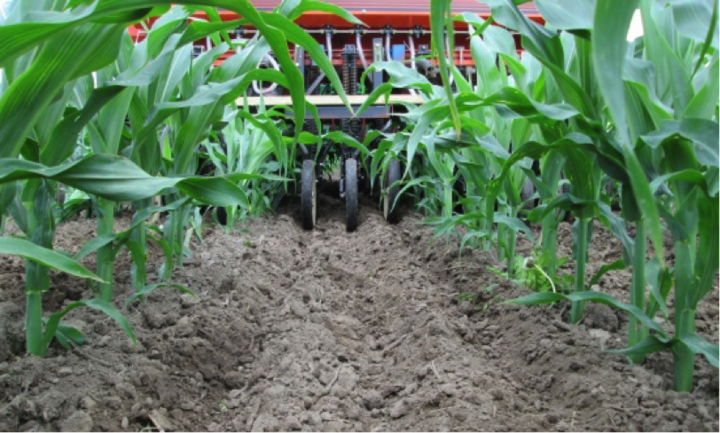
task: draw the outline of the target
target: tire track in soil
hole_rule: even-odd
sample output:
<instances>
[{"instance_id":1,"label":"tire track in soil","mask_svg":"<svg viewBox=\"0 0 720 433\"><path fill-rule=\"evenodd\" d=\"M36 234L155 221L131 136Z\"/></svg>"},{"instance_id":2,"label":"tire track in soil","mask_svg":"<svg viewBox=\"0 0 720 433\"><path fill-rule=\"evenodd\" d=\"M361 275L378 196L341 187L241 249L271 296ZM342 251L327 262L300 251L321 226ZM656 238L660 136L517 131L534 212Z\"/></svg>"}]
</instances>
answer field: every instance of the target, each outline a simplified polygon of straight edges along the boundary
<instances>
[{"instance_id":1,"label":"tire track in soil","mask_svg":"<svg viewBox=\"0 0 720 433\"><path fill-rule=\"evenodd\" d=\"M496 306L497 301L527 293L486 270L487 265L497 266L490 253L475 253L458 259L456 243L446 244L441 240L430 246L430 236L415 217L407 217L397 226L388 225L369 203L362 210L358 232L345 233L342 202L323 195L318 226L314 232L300 231L296 213L281 215L271 229L261 223L251 229L254 236L263 239L261 267L285 273L294 283L272 297L284 300L258 318L267 335L262 352L247 369L270 371L242 392L239 405L252 408L249 412L241 412L230 422L209 425L210 429L365 431L430 430L444 431L573 430L717 430L717 371L699 361L699 391L690 395L669 392L668 354L656 354L648 369L629 366L621 356L608 356L602 352L609 345L621 346L625 333L623 318L605 306L589 305L584 326L571 327L562 322L563 307L530 309ZM475 305L458 306L457 298L462 292L476 295ZM607 248L607 236L599 232L600 248ZM259 279L243 277L236 289ZM447 269L472 269L454 276ZM626 290L621 280L611 290ZM665 371L655 371L658 358ZM492 293L481 289L496 286Z\"/></svg>"},{"instance_id":2,"label":"tire track in soil","mask_svg":"<svg viewBox=\"0 0 720 433\"><path fill-rule=\"evenodd\" d=\"M320 209L336 209L329 214L321 215L315 232L302 232L288 215L280 216L278 225L262 236L259 264L269 276L283 271L294 283L286 290L276 290L273 281L261 282L267 301L282 299L256 317L264 337L254 361L243 369L264 371L263 377L236 393L233 406L249 408L226 424L211 425L209 429L292 430L300 429L323 430L503 430L503 423L496 398L505 393L513 394L516 385L488 355L492 351L472 343L475 336L464 313L446 314L455 294L452 287L438 280L425 262L435 256L436 250L419 257L417 220L410 218L397 227L386 224L380 214L368 207L362 208L361 225L356 233L345 233L341 202L325 197ZM257 282L253 273L235 282L235 289L254 299L248 302L262 302L249 286ZM253 236L257 238L261 227L252 227Z\"/></svg>"}]
</instances>

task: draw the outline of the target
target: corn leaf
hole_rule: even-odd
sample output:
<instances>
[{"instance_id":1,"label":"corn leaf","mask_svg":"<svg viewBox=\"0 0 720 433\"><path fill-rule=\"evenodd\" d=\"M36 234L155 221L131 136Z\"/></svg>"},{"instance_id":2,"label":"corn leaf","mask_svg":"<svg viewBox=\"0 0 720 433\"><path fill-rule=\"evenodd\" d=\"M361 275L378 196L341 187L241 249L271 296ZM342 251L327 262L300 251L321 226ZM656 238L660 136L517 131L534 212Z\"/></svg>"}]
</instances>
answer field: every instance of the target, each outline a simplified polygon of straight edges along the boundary
<instances>
[{"instance_id":1,"label":"corn leaf","mask_svg":"<svg viewBox=\"0 0 720 433\"><path fill-rule=\"evenodd\" d=\"M0 183L27 179L42 178L57 181L94 195L114 201L136 201L155 195L164 189L174 187L191 197L201 202L216 206L248 205L247 195L235 184L222 177L210 178L193 177L179 178L160 178L151 176L126 158L109 155L93 155L71 163L53 167L47 167L33 162L11 159L0 159Z\"/></svg>"},{"instance_id":2,"label":"corn leaf","mask_svg":"<svg viewBox=\"0 0 720 433\"><path fill-rule=\"evenodd\" d=\"M576 0L572 1L556 0L536 0L535 5L549 26L559 30L566 30L588 39L590 38L590 32L593 27L593 23L592 18L597 0Z\"/></svg>"},{"instance_id":3,"label":"corn leaf","mask_svg":"<svg viewBox=\"0 0 720 433\"><path fill-rule=\"evenodd\" d=\"M697 42L704 43L708 47L702 50L707 53L707 48L718 48L717 15L717 0L675 0L668 5L672 8L673 18L679 32L683 35L692 39Z\"/></svg>"},{"instance_id":4,"label":"corn leaf","mask_svg":"<svg viewBox=\"0 0 720 433\"><path fill-rule=\"evenodd\" d=\"M683 138L691 141L695 150L695 154L699 162L705 166L714 167L720 167L720 141L718 137L719 124L713 121L702 119L684 119L677 121L667 121L663 123L659 129L641 137L647 145L653 148L657 148L667 142Z\"/></svg>"},{"instance_id":5,"label":"corn leaf","mask_svg":"<svg viewBox=\"0 0 720 433\"><path fill-rule=\"evenodd\" d=\"M645 312L632 305L623 303L618 301L608 294L591 291L585 291L583 292L577 292L566 295L558 293L536 293L502 302L502 304L513 305L537 305L557 302L561 300L565 300L573 302L595 302L610 306L627 312L635 317L640 322L651 330L656 331L661 338L668 340L667 334L660 325L645 314Z\"/></svg>"},{"instance_id":6,"label":"corn leaf","mask_svg":"<svg viewBox=\"0 0 720 433\"><path fill-rule=\"evenodd\" d=\"M459 112L454 99L448 72L450 65L447 59L445 51L445 31L447 31L448 40L454 41L453 28L453 24L450 18L451 13L450 6L451 0L430 0L431 38L431 44L433 53L438 59L440 72L448 103L453 124L459 138L461 131L461 122ZM452 45L452 41L448 55L453 56Z\"/></svg>"},{"instance_id":7,"label":"corn leaf","mask_svg":"<svg viewBox=\"0 0 720 433\"><path fill-rule=\"evenodd\" d=\"M564 71L565 57L563 48L560 38L557 33L545 28L530 20L509 0L488 0L487 2L490 6L496 20L507 27L519 31L523 37L523 47L539 60L551 73L566 101L574 107L585 116L591 119L597 119L598 115L594 106L586 91L569 75Z\"/></svg>"},{"instance_id":8,"label":"corn leaf","mask_svg":"<svg viewBox=\"0 0 720 433\"><path fill-rule=\"evenodd\" d=\"M0 237L0 254L5 254L16 255L40 264L78 277L102 282L103 280L92 272L88 270L75 260L59 252L44 248L24 239L5 237Z\"/></svg>"},{"instance_id":9,"label":"corn leaf","mask_svg":"<svg viewBox=\"0 0 720 433\"><path fill-rule=\"evenodd\" d=\"M105 246L114 242L118 244L118 247L128 241L134 229L138 227L156 213L176 211L189 202L190 198L183 198L172 203L166 206L158 207L146 207L136 212L129 227L124 231L117 233L112 233L96 237L90 240L75 254L74 259L79 260Z\"/></svg>"},{"instance_id":10,"label":"corn leaf","mask_svg":"<svg viewBox=\"0 0 720 433\"><path fill-rule=\"evenodd\" d=\"M60 324L60 320L66 315L73 310L80 307L88 307L103 312L117 323L130 339L134 345L139 344L130 324L127 320L113 305L108 302L103 301L99 299L93 299L91 300L81 300L72 303L59 312L51 315L47 320L43 336L45 346L49 345L52 340L55 336Z\"/></svg>"},{"instance_id":11,"label":"corn leaf","mask_svg":"<svg viewBox=\"0 0 720 433\"><path fill-rule=\"evenodd\" d=\"M594 14L594 21L592 54L597 79L621 139L626 148L633 148L628 135L625 108L624 87L623 82L617 78L623 76L623 67L625 59L627 42L626 37L633 14L637 7L639 0L631 0L618 3L603 1L597 2Z\"/></svg>"},{"instance_id":12,"label":"corn leaf","mask_svg":"<svg viewBox=\"0 0 720 433\"><path fill-rule=\"evenodd\" d=\"M367 27L363 22L344 9L334 4L313 0L301 0L298 6L294 8L289 19L294 21L304 13L316 11L329 13L340 17L349 22Z\"/></svg>"},{"instance_id":13,"label":"corn leaf","mask_svg":"<svg viewBox=\"0 0 720 433\"><path fill-rule=\"evenodd\" d=\"M351 113L353 113L353 111L336 70L331 61L324 52L318 43L304 30L281 14L271 14L263 12L262 16L267 23L282 31L291 43L302 46L330 81L340 98ZM296 112L296 116L298 116L297 110L301 110L300 115L304 117L304 109L303 105L297 105L293 99L293 107Z\"/></svg>"},{"instance_id":14,"label":"corn leaf","mask_svg":"<svg viewBox=\"0 0 720 433\"><path fill-rule=\"evenodd\" d=\"M664 350L672 346L671 342L665 342L654 336L649 336L638 343L628 348L623 349L607 350L607 353L622 354L630 356L635 355L646 356L650 354Z\"/></svg>"},{"instance_id":15,"label":"corn leaf","mask_svg":"<svg viewBox=\"0 0 720 433\"><path fill-rule=\"evenodd\" d=\"M703 355L711 365L718 369L719 366L718 359L720 355L720 349L718 345L710 343L696 334L677 337L680 343L684 345L694 353Z\"/></svg>"},{"instance_id":16,"label":"corn leaf","mask_svg":"<svg viewBox=\"0 0 720 433\"><path fill-rule=\"evenodd\" d=\"M623 259L619 259L615 261L607 264L602 265L599 270L595 273L588 283L588 287L598 284L601 278L608 272L618 270L622 270L626 268L625 263Z\"/></svg>"},{"instance_id":17,"label":"corn leaf","mask_svg":"<svg viewBox=\"0 0 720 433\"><path fill-rule=\"evenodd\" d=\"M31 66L14 81L0 99L0 157L13 157L17 156L28 135L45 110L63 89L67 81L101 68L114 61L118 54L120 39L125 29L119 26L86 25L76 28L63 38L57 38L47 43ZM65 147L75 145L75 141L61 144Z\"/></svg>"}]
</instances>

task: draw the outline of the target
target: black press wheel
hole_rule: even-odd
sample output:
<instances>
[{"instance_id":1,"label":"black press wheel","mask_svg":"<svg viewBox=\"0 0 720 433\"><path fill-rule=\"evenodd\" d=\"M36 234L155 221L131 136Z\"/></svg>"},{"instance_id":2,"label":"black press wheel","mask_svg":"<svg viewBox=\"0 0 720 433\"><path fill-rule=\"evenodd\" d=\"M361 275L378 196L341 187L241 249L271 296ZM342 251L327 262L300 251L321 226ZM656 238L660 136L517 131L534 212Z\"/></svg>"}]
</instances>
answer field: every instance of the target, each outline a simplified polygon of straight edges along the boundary
<instances>
[{"instance_id":1,"label":"black press wheel","mask_svg":"<svg viewBox=\"0 0 720 433\"><path fill-rule=\"evenodd\" d=\"M314 228L316 220L317 200L316 191L315 164L313 160L304 160L301 176L301 213L303 230L311 230Z\"/></svg>"},{"instance_id":2,"label":"black press wheel","mask_svg":"<svg viewBox=\"0 0 720 433\"><path fill-rule=\"evenodd\" d=\"M394 184L401 179L401 170L399 161L395 159L391 159L388 165L383 181L383 190L385 190L385 195L383 201L383 213L386 220L387 221L392 224L399 222L399 213L396 201L400 189L398 184Z\"/></svg>"},{"instance_id":3,"label":"black press wheel","mask_svg":"<svg viewBox=\"0 0 720 433\"><path fill-rule=\"evenodd\" d=\"M357 161L352 158L345 160L345 188L346 210L346 230L349 232L355 231L358 225L358 184Z\"/></svg>"}]
</instances>

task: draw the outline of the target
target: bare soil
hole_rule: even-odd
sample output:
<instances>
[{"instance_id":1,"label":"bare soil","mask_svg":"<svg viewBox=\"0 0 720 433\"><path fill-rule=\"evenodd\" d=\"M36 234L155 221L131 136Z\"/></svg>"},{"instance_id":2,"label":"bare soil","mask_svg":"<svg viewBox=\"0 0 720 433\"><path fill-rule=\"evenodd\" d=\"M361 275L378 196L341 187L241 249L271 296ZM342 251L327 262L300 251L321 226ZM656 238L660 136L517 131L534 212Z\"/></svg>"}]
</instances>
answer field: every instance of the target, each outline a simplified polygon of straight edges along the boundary
<instances>
[{"instance_id":1,"label":"bare soil","mask_svg":"<svg viewBox=\"0 0 720 433\"><path fill-rule=\"evenodd\" d=\"M301 231L297 205L283 206L277 216L249 221L232 236L210 227L184 268L178 270L172 280L196 291L197 299L165 288L125 312L141 343L135 348L111 320L91 310L75 310L68 319L85 332L88 344L69 353L53 345L47 359L23 356L23 265L20 259L0 256L0 430L129 431L149 430L272 431L418 430L423 431L718 431L718 371L698 358L695 391L688 395L672 392L672 356L666 353L651 355L644 366L630 366L623 356L605 353L606 348L622 348L628 318L606 306L588 305L584 323L571 327L562 320L567 305L527 308L499 305L503 301L529 292L489 270L488 265L503 269L490 252L457 251L457 243L432 239L418 217L406 213L398 226L389 226L368 202L362 208L358 232L345 233L341 200L321 195L318 228L311 232ZM44 301L49 313L76 299L93 296L83 281L57 274ZM80 219L59 226L56 249L74 252L95 233L92 221ZM620 257L620 245L597 224L591 254L591 270ZM718 298L716 289L698 311L698 332L711 341L718 342ZM599 289L621 298L626 297L631 273L619 270L603 277ZM115 292L120 306L131 293L129 260L124 255L117 263ZM560 229L560 252L569 255L571 238L568 224ZM152 272L160 266L161 251L153 251ZM527 253L531 245L523 242L518 250Z\"/></svg>"}]
</instances>

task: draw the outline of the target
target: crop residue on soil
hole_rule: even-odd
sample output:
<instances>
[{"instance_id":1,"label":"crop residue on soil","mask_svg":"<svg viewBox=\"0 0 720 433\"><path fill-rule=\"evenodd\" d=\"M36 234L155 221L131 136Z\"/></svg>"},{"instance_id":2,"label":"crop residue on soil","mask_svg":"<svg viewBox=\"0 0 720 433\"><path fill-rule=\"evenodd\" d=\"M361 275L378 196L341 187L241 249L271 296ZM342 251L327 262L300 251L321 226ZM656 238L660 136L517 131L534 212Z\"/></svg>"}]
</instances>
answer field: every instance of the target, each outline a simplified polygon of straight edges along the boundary
<instances>
[{"instance_id":1,"label":"crop residue on soil","mask_svg":"<svg viewBox=\"0 0 720 433\"><path fill-rule=\"evenodd\" d=\"M609 308L590 305L583 325L574 328L562 322L563 306L528 308L501 306L499 302L527 292L486 269L498 265L489 253L457 253L457 244L439 240L430 245L431 235L408 214L398 226L389 226L371 206L362 207L359 231L345 233L341 201L321 195L319 227L311 233L300 230L297 207L284 207L277 217L253 220L232 236L211 228L184 268L177 271L172 281L192 287L198 298L167 291L158 292L126 312L142 344L135 348L109 319L90 310L78 310L68 319L86 333L88 344L70 354L54 347L47 359L22 357L23 267L20 260L2 256L0 266L0 430L230 430L240 431L301 430L497 430L718 431L718 372L698 358L696 391L688 395L670 391L672 376L670 354L651 355L646 366L629 366L622 356L604 353L602 349L622 347L627 319ZM75 298L92 296L81 281L55 274L46 307L54 310ZM57 249L75 250L92 235L92 221L78 220L59 227ZM718 341L718 290L700 307L698 329L709 340ZM591 263L596 267L621 250L607 241L610 235L598 227L595 236L604 238L591 250ZM601 280L602 290L621 297L627 290L629 272L615 272ZM119 261L115 280L118 305L130 294L128 259ZM569 248L569 228L563 227L560 248ZM152 266L159 267L159 252Z\"/></svg>"}]
</instances>

